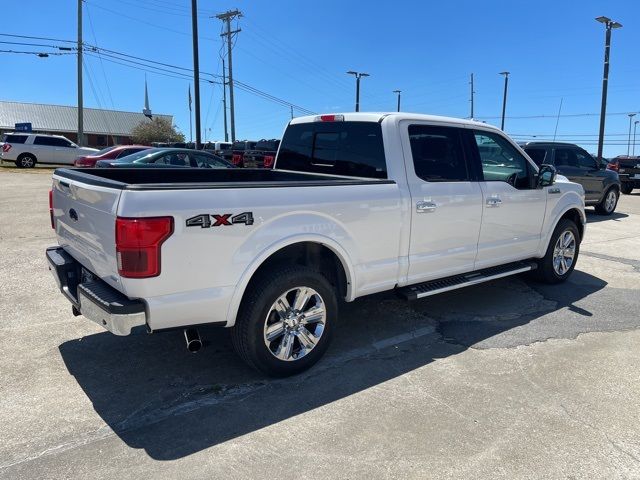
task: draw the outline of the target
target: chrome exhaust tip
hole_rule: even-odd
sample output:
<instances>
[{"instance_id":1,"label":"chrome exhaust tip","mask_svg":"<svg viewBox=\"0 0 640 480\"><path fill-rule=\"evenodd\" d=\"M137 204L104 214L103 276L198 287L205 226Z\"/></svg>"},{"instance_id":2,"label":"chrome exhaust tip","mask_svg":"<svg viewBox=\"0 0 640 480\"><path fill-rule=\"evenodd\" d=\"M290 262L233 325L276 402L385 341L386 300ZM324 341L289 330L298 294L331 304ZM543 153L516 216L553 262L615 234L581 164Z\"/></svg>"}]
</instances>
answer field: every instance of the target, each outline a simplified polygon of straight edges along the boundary
<instances>
[{"instance_id":1,"label":"chrome exhaust tip","mask_svg":"<svg viewBox=\"0 0 640 480\"><path fill-rule=\"evenodd\" d=\"M197 329L184 329L184 334L187 348L189 352L194 353L198 352L202 347L202 341L200 337L199 333Z\"/></svg>"}]
</instances>

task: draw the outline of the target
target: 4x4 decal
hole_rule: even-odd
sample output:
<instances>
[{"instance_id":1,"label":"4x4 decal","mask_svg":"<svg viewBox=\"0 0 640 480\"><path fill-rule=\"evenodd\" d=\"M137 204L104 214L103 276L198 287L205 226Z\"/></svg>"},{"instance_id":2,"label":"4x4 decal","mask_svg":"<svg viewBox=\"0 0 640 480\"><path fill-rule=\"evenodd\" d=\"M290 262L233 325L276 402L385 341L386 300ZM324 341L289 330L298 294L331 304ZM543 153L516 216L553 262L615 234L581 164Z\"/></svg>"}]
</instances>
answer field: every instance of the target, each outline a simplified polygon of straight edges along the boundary
<instances>
[{"instance_id":1,"label":"4x4 decal","mask_svg":"<svg viewBox=\"0 0 640 480\"><path fill-rule=\"evenodd\" d=\"M237 224L253 225L254 221L252 212L244 212L236 215L230 214L203 214L197 215L186 220L186 227L197 227L206 228L224 226L231 226Z\"/></svg>"}]
</instances>

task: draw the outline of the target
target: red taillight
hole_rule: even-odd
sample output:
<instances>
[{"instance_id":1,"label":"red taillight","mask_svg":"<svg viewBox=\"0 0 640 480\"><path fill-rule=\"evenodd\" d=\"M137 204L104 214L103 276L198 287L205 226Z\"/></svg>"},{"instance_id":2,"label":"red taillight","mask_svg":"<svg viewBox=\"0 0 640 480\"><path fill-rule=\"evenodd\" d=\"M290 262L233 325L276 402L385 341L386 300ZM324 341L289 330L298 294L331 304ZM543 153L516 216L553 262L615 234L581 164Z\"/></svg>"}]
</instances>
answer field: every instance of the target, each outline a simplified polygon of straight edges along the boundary
<instances>
[{"instance_id":1,"label":"red taillight","mask_svg":"<svg viewBox=\"0 0 640 480\"><path fill-rule=\"evenodd\" d=\"M49 190L49 208L51 227L53 229L55 229L54 215L53 208L53 190Z\"/></svg>"},{"instance_id":2,"label":"red taillight","mask_svg":"<svg viewBox=\"0 0 640 480\"><path fill-rule=\"evenodd\" d=\"M2 147L2 149L4 153L9 152L9 151L12 147L12 145L7 143L5 143Z\"/></svg>"},{"instance_id":3,"label":"red taillight","mask_svg":"<svg viewBox=\"0 0 640 480\"><path fill-rule=\"evenodd\" d=\"M615 160L610 163L608 163L606 168L609 170L611 170L617 172L619 171L619 161L617 160Z\"/></svg>"},{"instance_id":4,"label":"red taillight","mask_svg":"<svg viewBox=\"0 0 640 480\"><path fill-rule=\"evenodd\" d=\"M173 217L125 218L117 217L115 236L118 271L121 276L128 278L147 278L156 276L160 274L161 253L161 245L173 232Z\"/></svg>"},{"instance_id":5,"label":"red taillight","mask_svg":"<svg viewBox=\"0 0 640 480\"><path fill-rule=\"evenodd\" d=\"M79 167L92 166L93 162L92 162L85 157L80 157L76 159L74 163L74 166Z\"/></svg>"},{"instance_id":6,"label":"red taillight","mask_svg":"<svg viewBox=\"0 0 640 480\"><path fill-rule=\"evenodd\" d=\"M263 162L264 168L270 168L273 166L275 158L274 156L264 156L264 164Z\"/></svg>"},{"instance_id":7,"label":"red taillight","mask_svg":"<svg viewBox=\"0 0 640 480\"><path fill-rule=\"evenodd\" d=\"M232 162L234 165L238 165L242 162L243 156L242 154L233 154L232 157Z\"/></svg>"}]
</instances>

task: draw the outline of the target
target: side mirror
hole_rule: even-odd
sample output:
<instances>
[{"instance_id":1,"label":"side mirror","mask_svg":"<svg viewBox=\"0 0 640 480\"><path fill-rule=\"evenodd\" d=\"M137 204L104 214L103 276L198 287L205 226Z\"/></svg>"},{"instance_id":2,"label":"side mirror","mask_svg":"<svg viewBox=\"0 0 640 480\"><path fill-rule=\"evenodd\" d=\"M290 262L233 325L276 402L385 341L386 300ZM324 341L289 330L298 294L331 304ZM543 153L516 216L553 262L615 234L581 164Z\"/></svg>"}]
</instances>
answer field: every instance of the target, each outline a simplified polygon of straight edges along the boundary
<instances>
[{"instance_id":1,"label":"side mirror","mask_svg":"<svg viewBox=\"0 0 640 480\"><path fill-rule=\"evenodd\" d=\"M538 172L537 181L537 187L541 188L553 185L555 183L557 174L556 168L552 165L546 164L542 164Z\"/></svg>"}]
</instances>

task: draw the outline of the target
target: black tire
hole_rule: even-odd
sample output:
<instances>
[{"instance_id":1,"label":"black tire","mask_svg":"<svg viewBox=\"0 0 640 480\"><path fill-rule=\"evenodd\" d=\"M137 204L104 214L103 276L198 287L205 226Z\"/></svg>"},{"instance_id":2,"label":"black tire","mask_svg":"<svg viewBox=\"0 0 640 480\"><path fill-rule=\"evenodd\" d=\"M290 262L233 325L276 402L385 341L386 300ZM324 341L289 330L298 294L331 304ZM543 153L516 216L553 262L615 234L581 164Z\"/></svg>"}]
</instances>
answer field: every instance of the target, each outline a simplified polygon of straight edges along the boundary
<instances>
[{"instance_id":1,"label":"black tire","mask_svg":"<svg viewBox=\"0 0 640 480\"><path fill-rule=\"evenodd\" d=\"M32 168L36 166L37 161L36 157L32 154L28 153L24 153L19 155L16 161L16 166L19 168Z\"/></svg>"},{"instance_id":2,"label":"black tire","mask_svg":"<svg viewBox=\"0 0 640 480\"><path fill-rule=\"evenodd\" d=\"M538 268L533 272L536 279L544 283L551 284L555 284L563 282L570 276L574 269L578 259L580 243L580 236L579 231L575 223L568 219L561 219L558 223L552 235L546 252L543 258L538 260ZM556 245L560 237L567 232L571 232L575 241L574 254L572 263L564 272L558 273L554 267L554 254Z\"/></svg>"},{"instance_id":3,"label":"black tire","mask_svg":"<svg viewBox=\"0 0 640 480\"><path fill-rule=\"evenodd\" d=\"M600 203L595 206L595 210L597 214L602 215L612 215L616 208L619 198L619 193L617 187L612 187L606 191ZM609 195L615 195L615 200L612 205L608 201Z\"/></svg>"},{"instance_id":4,"label":"black tire","mask_svg":"<svg viewBox=\"0 0 640 480\"><path fill-rule=\"evenodd\" d=\"M276 267L263 273L250 284L238 312L235 325L231 330L232 343L239 356L250 366L270 376L283 377L299 373L313 366L323 355L328 347L337 321L338 309L336 291L327 278L318 271L306 266L293 265ZM300 358L287 361L277 358L266 342L265 325L273 319L275 324L279 320L272 308L277 299L286 293L292 291L294 296L296 287L305 287L315 290L324 306L325 316L323 329L319 335L319 339L309 351ZM298 355L303 349L298 336L291 340L295 352L295 344L299 348ZM315 296L313 302L317 301Z\"/></svg>"},{"instance_id":5,"label":"black tire","mask_svg":"<svg viewBox=\"0 0 640 480\"><path fill-rule=\"evenodd\" d=\"M633 185L625 182L621 184L621 192L624 194L631 194L631 193L633 189Z\"/></svg>"}]
</instances>

